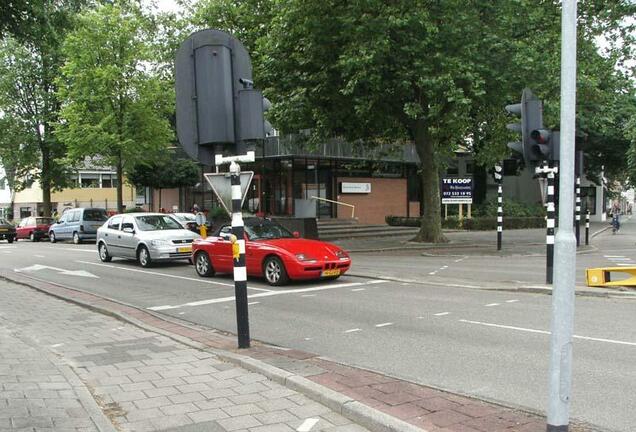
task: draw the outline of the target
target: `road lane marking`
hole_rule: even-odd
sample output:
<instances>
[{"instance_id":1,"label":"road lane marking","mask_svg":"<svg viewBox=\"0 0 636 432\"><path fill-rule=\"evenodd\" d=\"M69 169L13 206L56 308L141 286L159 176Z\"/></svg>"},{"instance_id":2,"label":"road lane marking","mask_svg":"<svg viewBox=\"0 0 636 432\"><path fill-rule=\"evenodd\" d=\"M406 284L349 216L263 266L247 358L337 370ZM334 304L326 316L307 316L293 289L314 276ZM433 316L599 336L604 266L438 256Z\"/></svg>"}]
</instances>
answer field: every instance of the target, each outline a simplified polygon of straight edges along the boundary
<instances>
[{"instance_id":1,"label":"road lane marking","mask_svg":"<svg viewBox=\"0 0 636 432\"><path fill-rule=\"evenodd\" d=\"M366 288L358 288L350 290L353 292L357 292L366 290Z\"/></svg>"},{"instance_id":2,"label":"road lane marking","mask_svg":"<svg viewBox=\"0 0 636 432\"><path fill-rule=\"evenodd\" d=\"M513 300L507 300L504 302L509 303L514 303L520 301L516 299L511 299Z\"/></svg>"},{"instance_id":3,"label":"road lane marking","mask_svg":"<svg viewBox=\"0 0 636 432\"><path fill-rule=\"evenodd\" d=\"M248 305L254 305L259 304L261 303L257 301L255 302L249 302Z\"/></svg>"},{"instance_id":4,"label":"road lane marking","mask_svg":"<svg viewBox=\"0 0 636 432\"><path fill-rule=\"evenodd\" d=\"M449 312L442 312L434 314L436 316L443 316L448 315L451 313Z\"/></svg>"},{"instance_id":5,"label":"road lane marking","mask_svg":"<svg viewBox=\"0 0 636 432\"><path fill-rule=\"evenodd\" d=\"M298 432L308 432L318 423L319 419L315 418L308 418L295 430Z\"/></svg>"},{"instance_id":6,"label":"road lane marking","mask_svg":"<svg viewBox=\"0 0 636 432\"><path fill-rule=\"evenodd\" d=\"M389 326L393 325L395 323L391 322L388 322L384 323L376 324L375 327L378 328Z\"/></svg>"},{"instance_id":7,"label":"road lane marking","mask_svg":"<svg viewBox=\"0 0 636 432\"><path fill-rule=\"evenodd\" d=\"M36 255L38 254L34 255L34 257L41 258L45 258L45 256L43 255Z\"/></svg>"},{"instance_id":8,"label":"road lane marking","mask_svg":"<svg viewBox=\"0 0 636 432\"><path fill-rule=\"evenodd\" d=\"M356 286L385 283L389 281L383 280L373 280L373 281L336 284L306 288L272 291L248 295L248 299L300 293L319 291L351 287ZM235 296L196 301L178 305L165 305L146 308L150 310L157 311L175 309L186 307L201 306L205 305L235 301Z\"/></svg>"},{"instance_id":9,"label":"road lane marking","mask_svg":"<svg viewBox=\"0 0 636 432\"><path fill-rule=\"evenodd\" d=\"M489 303L491 304L486 304L485 307L491 307L498 306L501 304L499 303Z\"/></svg>"},{"instance_id":10,"label":"road lane marking","mask_svg":"<svg viewBox=\"0 0 636 432\"><path fill-rule=\"evenodd\" d=\"M354 329L350 329L343 332L346 333L358 332L362 330L359 328L352 328Z\"/></svg>"},{"instance_id":11,"label":"road lane marking","mask_svg":"<svg viewBox=\"0 0 636 432\"><path fill-rule=\"evenodd\" d=\"M317 295L315 294L306 294L304 295L300 296L302 297L314 297Z\"/></svg>"},{"instance_id":12,"label":"road lane marking","mask_svg":"<svg viewBox=\"0 0 636 432\"><path fill-rule=\"evenodd\" d=\"M73 248L62 248L54 247L55 250L75 251L78 252L86 252L98 254L97 249L93 249Z\"/></svg>"},{"instance_id":13,"label":"road lane marking","mask_svg":"<svg viewBox=\"0 0 636 432\"><path fill-rule=\"evenodd\" d=\"M434 272L430 272L427 274L432 275L434 275L438 272L436 271L432 271Z\"/></svg>"},{"instance_id":14,"label":"road lane marking","mask_svg":"<svg viewBox=\"0 0 636 432\"><path fill-rule=\"evenodd\" d=\"M448 266L446 265L442 266L440 269L442 270L448 268Z\"/></svg>"},{"instance_id":15,"label":"road lane marking","mask_svg":"<svg viewBox=\"0 0 636 432\"><path fill-rule=\"evenodd\" d=\"M612 255L604 255L605 258L624 258L624 256L620 255L622 256Z\"/></svg>"},{"instance_id":16,"label":"road lane marking","mask_svg":"<svg viewBox=\"0 0 636 432\"><path fill-rule=\"evenodd\" d=\"M230 287L234 287L234 284L225 283L207 280L202 278L195 278L158 272L125 267L99 263L78 260L75 262L79 263L110 268L140 273L173 278L178 279L193 281L202 283ZM272 290L259 288L249 287L247 288L255 291L272 292Z\"/></svg>"},{"instance_id":17,"label":"road lane marking","mask_svg":"<svg viewBox=\"0 0 636 432\"><path fill-rule=\"evenodd\" d=\"M549 331L541 330L505 325L483 322L461 319L460 318L459 322L490 327L533 333L549 335L552 333ZM632 342L609 339L601 338L589 337L585 336L573 335L573 339L578 339L591 341L608 343L622 345L632 346L636 346L636 342Z\"/></svg>"}]
</instances>

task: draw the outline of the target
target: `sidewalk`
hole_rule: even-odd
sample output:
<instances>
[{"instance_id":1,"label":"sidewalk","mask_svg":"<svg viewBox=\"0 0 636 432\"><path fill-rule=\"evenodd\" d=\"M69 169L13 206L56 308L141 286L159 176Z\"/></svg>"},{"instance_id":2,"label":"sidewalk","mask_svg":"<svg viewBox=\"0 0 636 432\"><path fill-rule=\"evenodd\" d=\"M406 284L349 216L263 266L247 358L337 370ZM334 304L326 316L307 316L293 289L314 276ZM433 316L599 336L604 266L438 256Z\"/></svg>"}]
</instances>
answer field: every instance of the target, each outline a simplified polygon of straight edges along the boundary
<instances>
[{"instance_id":1,"label":"sidewalk","mask_svg":"<svg viewBox=\"0 0 636 432\"><path fill-rule=\"evenodd\" d=\"M360 432L366 430L412 432L419 430L431 432L544 432L545 420L539 415L442 391L373 372L342 365L313 354L255 343L251 349L236 351L234 337L159 316L93 295L30 279L20 275L10 275L18 282L120 318L128 323L51 297L21 285L0 281L0 287L6 300L0 306L0 330L11 337L4 346L14 346L13 340L26 340L38 349L17 355L12 347L9 356L0 356L0 375L3 386L0 396L0 407L22 404L25 409L16 411L0 409L0 430L60 430L113 431L89 415L65 406L59 411L41 411L63 398L77 400L87 413L91 413L77 394L88 389L104 414L119 431L222 431L279 432L297 431ZM81 380L82 387L46 368L50 373L40 374L40 361L52 353ZM67 428L62 417L62 411L84 421ZM591 427L572 423L570 430L576 432L594 431ZM76 394L70 393L66 385L76 388Z\"/></svg>"},{"instance_id":2,"label":"sidewalk","mask_svg":"<svg viewBox=\"0 0 636 432\"><path fill-rule=\"evenodd\" d=\"M546 234L546 229L519 229L503 231L502 251L496 251L497 239L497 231L474 231L444 230L444 234L450 242L442 244L422 243L412 242L413 234L401 235L394 237L371 237L342 239L331 241L349 252L410 251L419 251L435 255L488 255L517 254L522 255L545 254ZM611 228L607 223L594 222L590 224L590 241L594 235ZM585 229L583 224L580 231L581 245L578 252L589 250L590 246L585 247Z\"/></svg>"}]
</instances>

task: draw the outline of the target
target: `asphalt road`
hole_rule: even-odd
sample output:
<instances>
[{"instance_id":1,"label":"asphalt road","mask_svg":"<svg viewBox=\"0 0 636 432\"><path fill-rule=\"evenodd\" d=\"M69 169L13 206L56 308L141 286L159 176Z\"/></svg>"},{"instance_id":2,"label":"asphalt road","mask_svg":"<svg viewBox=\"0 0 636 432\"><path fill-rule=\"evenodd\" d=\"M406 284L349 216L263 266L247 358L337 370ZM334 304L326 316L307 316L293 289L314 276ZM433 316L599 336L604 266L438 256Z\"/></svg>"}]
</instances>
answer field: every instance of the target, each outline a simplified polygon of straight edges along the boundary
<instances>
[{"instance_id":1,"label":"asphalt road","mask_svg":"<svg viewBox=\"0 0 636 432\"><path fill-rule=\"evenodd\" d=\"M456 392L544 411L546 406L551 296L485 290L466 286L488 286L495 280L504 285L514 280L532 284L543 282L542 256L484 257L477 256L425 257L419 251L408 254L354 254L354 271L361 273L367 267L391 269L403 278L417 280L422 283L393 282L367 278L345 276L336 281L298 284L274 289L257 280L249 282L251 332L253 338L283 346L310 351L341 361ZM21 271L33 277L96 293L127 303L230 332L235 332L234 289L231 277L198 278L190 265L178 263L160 266L147 270L130 261L116 260L109 264L100 263L93 245L35 243L21 242L11 245L0 243L0 269ZM636 384L636 300L577 297L574 350L574 385L572 399L572 416L612 430L631 431L636 423L636 402L633 397ZM597 249L578 257L578 275L587 266L636 265L636 224L626 223L619 234L603 233L593 241ZM444 279L461 282L446 286L437 284ZM427 278L436 280L436 285L427 284Z\"/></svg>"}]
</instances>

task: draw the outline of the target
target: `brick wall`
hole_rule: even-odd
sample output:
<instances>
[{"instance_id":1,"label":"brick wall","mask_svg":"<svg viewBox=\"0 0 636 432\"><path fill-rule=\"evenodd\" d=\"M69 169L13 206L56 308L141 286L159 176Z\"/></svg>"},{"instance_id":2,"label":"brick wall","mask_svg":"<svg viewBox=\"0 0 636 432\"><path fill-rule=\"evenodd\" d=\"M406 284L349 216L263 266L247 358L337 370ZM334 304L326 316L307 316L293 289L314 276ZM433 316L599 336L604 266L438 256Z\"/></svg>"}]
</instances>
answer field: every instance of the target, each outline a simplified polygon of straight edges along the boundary
<instances>
[{"instance_id":1,"label":"brick wall","mask_svg":"<svg viewBox=\"0 0 636 432\"><path fill-rule=\"evenodd\" d=\"M371 193L365 194L353 193L355 194L346 194L339 193L337 200L350 204L355 205L355 215L361 224L384 224L386 215L406 216L407 200L407 179L383 178L347 178L337 178L338 186L341 182L364 183L371 183ZM339 206L338 211L338 218L343 219L350 218L351 214L351 209L343 206Z\"/></svg>"}]
</instances>

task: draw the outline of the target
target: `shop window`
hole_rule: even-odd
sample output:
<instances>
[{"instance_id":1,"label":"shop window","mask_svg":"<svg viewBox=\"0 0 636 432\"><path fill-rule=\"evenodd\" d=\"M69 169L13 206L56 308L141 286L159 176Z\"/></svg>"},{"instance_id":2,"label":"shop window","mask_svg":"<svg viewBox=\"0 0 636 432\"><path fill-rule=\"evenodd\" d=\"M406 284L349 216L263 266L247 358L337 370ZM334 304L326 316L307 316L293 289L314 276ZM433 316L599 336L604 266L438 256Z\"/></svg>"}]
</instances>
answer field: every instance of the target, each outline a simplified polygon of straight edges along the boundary
<instances>
[{"instance_id":1,"label":"shop window","mask_svg":"<svg viewBox=\"0 0 636 432\"><path fill-rule=\"evenodd\" d=\"M581 214L584 215L589 209L590 215L596 215L596 192L597 188L594 186L589 187L581 187ZM583 216L582 220L586 219Z\"/></svg>"},{"instance_id":2,"label":"shop window","mask_svg":"<svg viewBox=\"0 0 636 432\"><path fill-rule=\"evenodd\" d=\"M81 174L81 182L80 184L81 188L99 188L99 174Z\"/></svg>"},{"instance_id":3,"label":"shop window","mask_svg":"<svg viewBox=\"0 0 636 432\"><path fill-rule=\"evenodd\" d=\"M20 219L26 218L31 216L31 208L29 207L20 207Z\"/></svg>"},{"instance_id":4,"label":"shop window","mask_svg":"<svg viewBox=\"0 0 636 432\"><path fill-rule=\"evenodd\" d=\"M109 173L107 174L101 174L102 180L102 188L111 188L116 187L117 182L116 179L116 174Z\"/></svg>"}]
</instances>

